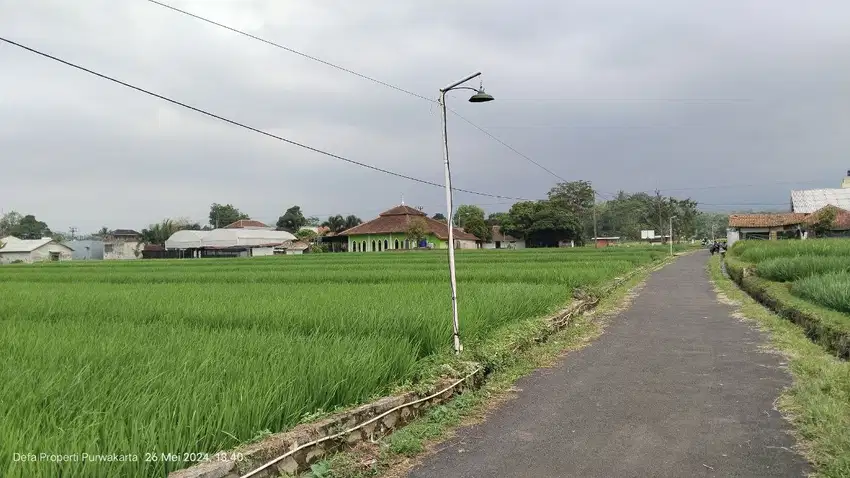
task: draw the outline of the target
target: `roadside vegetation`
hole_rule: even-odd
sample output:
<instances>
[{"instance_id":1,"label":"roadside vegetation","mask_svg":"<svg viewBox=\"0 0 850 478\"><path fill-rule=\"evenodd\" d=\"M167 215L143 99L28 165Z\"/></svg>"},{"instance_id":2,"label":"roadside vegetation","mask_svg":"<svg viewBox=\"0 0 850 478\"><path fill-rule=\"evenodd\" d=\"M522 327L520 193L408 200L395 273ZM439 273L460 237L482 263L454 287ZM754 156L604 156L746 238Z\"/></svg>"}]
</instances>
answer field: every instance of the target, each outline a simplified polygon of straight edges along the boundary
<instances>
[{"instance_id":1,"label":"roadside vegetation","mask_svg":"<svg viewBox=\"0 0 850 478\"><path fill-rule=\"evenodd\" d=\"M850 363L834 356L832 352L813 342L807 337L807 330L763 307L722 275L719 258L712 258L710 265L710 275L721 293L736 304L741 315L755 322L770 334L771 345L788 359L788 368L793 377L793 385L783 393L778 402L779 409L794 426L801 451L814 464L816 476L834 478L850 476L850 411ZM733 250L757 251L745 256L751 260L764 259L775 256L782 247L769 245L764 249L745 247L739 249L737 244ZM796 251L812 251L800 247L801 242L788 241ZM820 244L816 243L812 249L829 250Z\"/></svg>"},{"instance_id":2,"label":"roadside vegetation","mask_svg":"<svg viewBox=\"0 0 850 478\"><path fill-rule=\"evenodd\" d=\"M451 328L444 252L399 254L332 254L225 260L90 262L5 266L0 271L0 349L4 350L4 364L0 372L0 476L160 476L193 463L182 459L184 453L212 453L246 443L263 433L282 431L315 414L361 403L399 387L420 384L441 360L450 360ZM475 356L505 334L516 333L521 321L547 316L569 302L575 288L592 290L638 267L658 262L666 255L662 248L628 248L461 252L458 256L459 299L462 335L468 360L486 362L492 358ZM138 461L100 463L68 462L12 462L13 452L61 450L62 454L134 454ZM178 459L145 460L147 454L174 454Z\"/></svg>"}]
</instances>

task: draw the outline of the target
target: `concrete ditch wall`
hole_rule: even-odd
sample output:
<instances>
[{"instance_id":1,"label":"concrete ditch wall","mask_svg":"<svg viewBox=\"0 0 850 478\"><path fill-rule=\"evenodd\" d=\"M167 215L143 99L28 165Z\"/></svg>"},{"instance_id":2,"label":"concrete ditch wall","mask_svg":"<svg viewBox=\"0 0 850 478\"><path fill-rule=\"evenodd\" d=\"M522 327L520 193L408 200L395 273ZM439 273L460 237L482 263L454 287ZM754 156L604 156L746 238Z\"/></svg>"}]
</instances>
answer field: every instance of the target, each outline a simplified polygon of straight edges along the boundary
<instances>
[{"instance_id":1,"label":"concrete ditch wall","mask_svg":"<svg viewBox=\"0 0 850 478\"><path fill-rule=\"evenodd\" d=\"M237 478L285 454L292 452L289 456L251 476L258 478L279 477L282 473L295 474L308 470L310 465L331 454L345 449L365 440L375 440L407 424L435 405L446 403L465 391L479 388L486 380L489 371L470 363L470 369L479 369L461 381L456 378L443 378L426 393L421 394L409 393L387 397L351 410L335 414L316 422L300 425L289 431L272 435L257 443L244 446L231 451L218 454L215 459L181 470L170 473L168 478ZM595 307L600 299L577 290L574 294L575 299L567 307L548 319L546 336L553 334L569 326L573 318ZM614 281L599 294L606 295L646 268L639 268ZM518 344L514 351L519 351L547 338L539 336L534 342ZM331 439L325 439L368 422L371 422L354 431ZM442 391L446 391L424 401L418 401ZM666 260L652 268L662 267L670 260Z\"/></svg>"}]
</instances>

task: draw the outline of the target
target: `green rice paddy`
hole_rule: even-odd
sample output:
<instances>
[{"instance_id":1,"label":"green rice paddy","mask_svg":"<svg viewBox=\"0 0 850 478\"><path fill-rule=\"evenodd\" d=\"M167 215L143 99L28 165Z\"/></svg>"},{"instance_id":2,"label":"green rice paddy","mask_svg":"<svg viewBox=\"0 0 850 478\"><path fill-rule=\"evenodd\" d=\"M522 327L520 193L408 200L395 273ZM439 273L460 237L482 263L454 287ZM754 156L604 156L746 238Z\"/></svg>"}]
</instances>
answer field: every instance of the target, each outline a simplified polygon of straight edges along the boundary
<instances>
[{"instance_id":1,"label":"green rice paddy","mask_svg":"<svg viewBox=\"0 0 850 478\"><path fill-rule=\"evenodd\" d=\"M414 378L425 362L451 352L451 321L446 253L436 252L323 254L264 258L168 261L78 262L0 267L0 361L0 477L111 476L154 477L192 464L183 453L215 453L249 441L265 431L277 432L293 426L308 414L364 402ZM516 321L550 314L569 302L573 288L601 285L639 266L661 259L665 251L648 248L589 249L460 252L457 259L461 332L467 350ZM94 462L89 460L135 457L135 461Z\"/></svg>"},{"instance_id":2,"label":"green rice paddy","mask_svg":"<svg viewBox=\"0 0 850 478\"><path fill-rule=\"evenodd\" d=\"M791 292L799 297L824 307L850 314L850 239L818 239L816 240L754 241L743 241L736 244L731 253L743 260L756 265L756 272L760 277L772 281L789 283Z\"/></svg>"}]
</instances>

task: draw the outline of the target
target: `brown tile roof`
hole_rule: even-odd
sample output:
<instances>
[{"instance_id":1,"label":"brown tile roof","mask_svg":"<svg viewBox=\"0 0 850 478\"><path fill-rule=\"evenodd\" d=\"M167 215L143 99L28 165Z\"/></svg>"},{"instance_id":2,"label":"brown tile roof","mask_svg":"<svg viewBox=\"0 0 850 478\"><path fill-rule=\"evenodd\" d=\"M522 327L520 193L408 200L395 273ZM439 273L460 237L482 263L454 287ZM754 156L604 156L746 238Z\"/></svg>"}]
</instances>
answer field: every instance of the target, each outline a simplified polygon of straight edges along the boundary
<instances>
[{"instance_id":1,"label":"brown tile roof","mask_svg":"<svg viewBox=\"0 0 850 478\"><path fill-rule=\"evenodd\" d=\"M506 234L501 233L501 226L496 225L492 227L492 243L497 241L502 242L506 242L517 241L518 239Z\"/></svg>"},{"instance_id":2,"label":"brown tile roof","mask_svg":"<svg viewBox=\"0 0 850 478\"><path fill-rule=\"evenodd\" d=\"M808 215L805 222L808 226L818 221L819 214L823 211L830 210L834 210L836 214L833 227L833 230L850 230L850 211L832 205L828 205Z\"/></svg>"},{"instance_id":3,"label":"brown tile roof","mask_svg":"<svg viewBox=\"0 0 850 478\"><path fill-rule=\"evenodd\" d=\"M259 221L252 220L248 219L249 220L240 220L230 224L223 227L226 229L238 229L251 227L258 228L268 228L269 226Z\"/></svg>"},{"instance_id":4,"label":"brown tile roof","mask_svg":"<svg viewBox=\"0 0 850 478\"><path fill-rule=\"evenodd\" d=\"M805 220L808 214L798 213L778 213L776 214L738 214L729 216L729 227L748 227L752 228L775 227L802 224Z\"/></svg>"},{"instance_id":5,"label":"brown tile roof","mask_svg":"<svg viewBox=\"0 0 850 478\"><path fill-rule=\"evenodd\" d=\"M428 232L443 240L448 239L448 228L446 224L430 218L424 213L411 207L402 205L393 208L380 214L378 218L364 223L344 231L338 234L347 236L356 235L400 233L404 235L413 219L420 219L424 222ZM453 235L456 240L466 240L479 241L478 237L453 227Z\"/></svg>"}]
</instances>

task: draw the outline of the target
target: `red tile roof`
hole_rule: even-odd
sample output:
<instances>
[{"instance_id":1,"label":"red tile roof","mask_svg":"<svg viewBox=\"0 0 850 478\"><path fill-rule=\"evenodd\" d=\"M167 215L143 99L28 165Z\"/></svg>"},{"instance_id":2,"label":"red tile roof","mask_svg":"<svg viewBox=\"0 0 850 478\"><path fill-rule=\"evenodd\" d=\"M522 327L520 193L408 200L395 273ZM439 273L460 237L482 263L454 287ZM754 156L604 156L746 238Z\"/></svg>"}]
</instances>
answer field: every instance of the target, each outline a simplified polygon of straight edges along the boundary
<instances>
[{"instance_id":1,"label":"red tile roof","mask_svg":"<svg viewBox=\"0 0 850 478\"><path fill-rule=\"evenodd\" d=\"M251 220L240 220L223 227L226 229L238 229L251 227L256 228L268 228L269 226L259 221Z\"/></svg>"},{"instance_id":2,"label":"red tile roof","mask_svg":"<svg viewBox=\"0 0 850 478\"><path fill-rule=\"evenodd\" d=\"M778 227L791 225L802 224L805 220L808 214L798 213L780 213L776 214L738 214L729 216L729 227L759 228L772 227Z\"/></svg>"},{"instance_id":3,"label":"red tile roof","mask_svg":"<svg viewBox=\"0 0 850 478\"><path fill-rule=\"evenodd\" d=\"M338 234L347 236L358 235L399 233L404 234L413 220L420 219L425 223L425 230L442 240L448 239L448 228L446 224L428 217L425 213L405 205L401 205L388 210L380 214L378 218L364 223L344 231ZM478 237L453 227L453 235L456 240L464 240L479 241Z\"/></svg>"},{"instance_id":4,"label":"red tile roof","mask_svg":"<svg viewBox=\"0 0 850 478\"><path fill-rule=\"evenodd\" d=\"M820 213L827 210L834 210L836 214L833 226L833 230L850 230L850 211L832 205L828 205L808 215L807 219L804 221L808 226L818 221Z\"/></svg>"}]
</instances>

